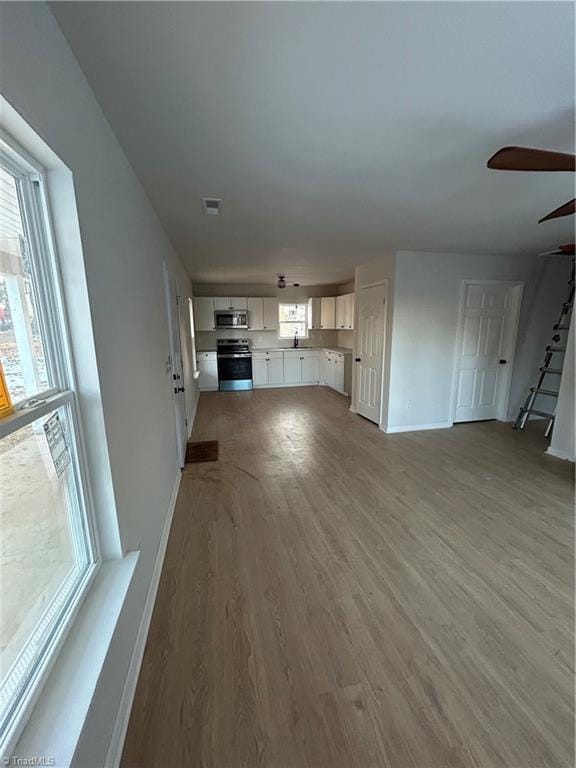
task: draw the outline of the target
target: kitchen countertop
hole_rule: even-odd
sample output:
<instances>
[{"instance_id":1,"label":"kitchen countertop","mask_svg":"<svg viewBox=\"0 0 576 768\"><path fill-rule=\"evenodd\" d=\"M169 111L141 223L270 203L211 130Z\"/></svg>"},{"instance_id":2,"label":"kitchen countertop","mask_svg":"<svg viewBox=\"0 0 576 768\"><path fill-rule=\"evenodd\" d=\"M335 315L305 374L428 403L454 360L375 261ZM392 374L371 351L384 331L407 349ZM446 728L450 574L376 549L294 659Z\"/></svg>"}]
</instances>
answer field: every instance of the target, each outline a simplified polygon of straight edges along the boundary
<instances>
[{"instance_id":1,"label":"kitchen countertop","mask_svg":"<svg viewBox=\"0 0 576 768\"><path fill-rule=\"evenodd\" d=\"M280 351L284 352L289 351L317 351L324 350L336 352L342 354L352 354L353 350L351 348L327 345L313 346L303 346L305 345L296 348L292 347L278 347L268 348L252 347L251 352L265 352Z\"/></svg>"},{"instance_id":2,"label":"kitchen countertop","mask_svg":"<svg viewBox=\"0 0 576 768\"><path fill-rule=\"evenodd\" d=\"M296 351L300 350L309 351L316 351L325 350L335 352L342 354L352 354L353 350L351 348L336 346L325 345L321 346L303 346L295 348L293 347L270 347L272 348L264 347L263 348L257 347L252 347L250 351L256 352L291 351ZM217 348L196 349L197 354L208 352L216 352Z\"/></svg>"}]
</instances>

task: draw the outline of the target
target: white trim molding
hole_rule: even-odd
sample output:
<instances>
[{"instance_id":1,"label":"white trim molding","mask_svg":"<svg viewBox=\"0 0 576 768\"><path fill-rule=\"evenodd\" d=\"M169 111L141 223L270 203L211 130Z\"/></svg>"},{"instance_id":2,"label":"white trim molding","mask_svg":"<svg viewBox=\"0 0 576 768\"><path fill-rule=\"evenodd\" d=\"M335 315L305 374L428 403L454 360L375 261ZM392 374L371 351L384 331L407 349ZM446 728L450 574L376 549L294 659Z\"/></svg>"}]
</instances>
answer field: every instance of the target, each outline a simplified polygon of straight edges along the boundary
<instances>
[{"instance_id":1,"label":"white trim molding","mask_svg":"<svg viewBox=\"0 0 576 768\"><path fill-rule=\"evenodd\" d=\"M452 421L443 421L434 423L411 425L407 425L391 426L381 425L380 429L387 434L428 430L434 430L450 428L454 425Z\"/></svg>"},{"instance_id":2,"label":"white trim molding","mask_svg":"<svg viewBox=\"0 0 576 768\"><path fill-rule=\"evenodd\" d=\"M105 765L109 768L118 768L121 758L142 662L157 594L174 513L181 482L182 475L179 470L172 491L167 514L159 544L152 576L145 603L144 608L123 691L110 744L108 750Z\"/></svg>"},{"instance_id":3,"label":"white trim molding","mask_svg":"<svg viewBox=\"0 0 576 768\"><path fill-rule=\"evenodd\" d=\"M548 447L546 454L550 455L556 458L569 461L574 463L576 461L576 457L566 452L556 448Z\"/></svg>"},{"instance_id":4,"label":"white trim molding","mask_svg":"<svg viewBox=\"0 0 576 768\"><path fill-rule=\"evenodd\" d=\"M69 633L65 643L57 657L32 713L12 754L11 764L25 764L25 760L35 760L34 756L47 755L53 759L56 766L67 766L71 765L117 623L139 559L139 552L129 552L123 559L105 561L101 566L82 605L74 622L74 631ZM23 762L17 763L16 758L20 758Z\"/></svg>"}]
</instances>

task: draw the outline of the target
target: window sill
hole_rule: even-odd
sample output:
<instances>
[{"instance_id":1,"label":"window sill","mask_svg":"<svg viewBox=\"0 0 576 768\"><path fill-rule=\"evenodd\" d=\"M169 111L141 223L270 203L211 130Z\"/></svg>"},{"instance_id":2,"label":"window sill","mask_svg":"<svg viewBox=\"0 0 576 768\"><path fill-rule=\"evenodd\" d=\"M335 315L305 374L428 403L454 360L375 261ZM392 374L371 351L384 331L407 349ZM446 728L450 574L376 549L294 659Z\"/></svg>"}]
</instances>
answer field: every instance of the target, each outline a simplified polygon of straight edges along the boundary
<instances>
[{"instance_id":1,"label":"window sill","mask_svg":"<svg viewBox=\"0 0 576 768\"><path fill-rule=\"evenodd\" d=\"M11 433L28 425L42 417L64 405L72 399L72 393L67 390L39 398L34 405L18 407L12 414L4 417L0 420L0 438L5 437Z\"/></svg>"},{"instance_id":2,"label":"window sill","mask_svg":"<svg viewBox=\"0 0 576 768\"><path fill-rule=\"evenodd\" d=\"M46 683L38 698L29 720L13 752L13 758L24 759L43 757L46 765L67 766L71 764L96 687L139 557L139 552L130 552L123 559L106 561L102 563L78 614L71 631L57 658Z\"/></svg>"}]
</instances>

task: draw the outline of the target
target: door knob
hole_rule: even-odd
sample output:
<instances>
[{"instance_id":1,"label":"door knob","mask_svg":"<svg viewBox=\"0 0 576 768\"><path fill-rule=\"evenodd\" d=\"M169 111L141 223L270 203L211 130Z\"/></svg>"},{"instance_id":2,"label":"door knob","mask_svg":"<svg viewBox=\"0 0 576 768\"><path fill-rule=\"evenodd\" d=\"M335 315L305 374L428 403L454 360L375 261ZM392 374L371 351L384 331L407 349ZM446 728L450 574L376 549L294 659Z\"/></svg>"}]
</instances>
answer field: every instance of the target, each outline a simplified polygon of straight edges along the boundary
<instances>
[{"instance_id":1,"label":"door knob","mask_svg":"<svg viewBox=\"0 0 576 768\"><path fill-rule=\"evenodd\" d=\"M360 357L356 357L358 358L355 358L355 362L361 362L361 358Z\"/></svg>"},{"instance_id":2,"label":"door knob","mask_svg":"<svg viewBox=\"0 0 576 768\"><path fill-rule=\"evenodd\" d=\"M505 359L500 359L498 363L502 365L507 363L507 360Z\"/></svg>"}]
</instances>

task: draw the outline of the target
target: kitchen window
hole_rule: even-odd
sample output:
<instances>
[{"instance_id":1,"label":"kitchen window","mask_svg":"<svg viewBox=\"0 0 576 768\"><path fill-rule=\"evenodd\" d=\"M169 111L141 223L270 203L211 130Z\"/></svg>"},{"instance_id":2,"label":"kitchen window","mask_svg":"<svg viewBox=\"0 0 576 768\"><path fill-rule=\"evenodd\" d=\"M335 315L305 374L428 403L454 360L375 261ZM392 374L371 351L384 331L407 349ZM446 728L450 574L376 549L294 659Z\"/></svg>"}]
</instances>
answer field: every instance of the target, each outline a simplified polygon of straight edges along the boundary
<instances>
[{"instance_id":1,"label":"kitchen window","mask_svg":"<svg viewBox=\"0 0 576 768\"><path fill-rule=\"evenodd\" d=\"M308 338L308 305L303 303L279 303L279 338L288 338L293 339L297 332L299 338Z\"/></svg>"},{"instance_id":2,"label":"kitchen window","mask_svg":"<svg viewBox=\"0 0 576 768\"><path fill-rule=\"evenodd\" d=\"M47 199L41 170L0 139L0 360L14 412L0 419L0 751L7 748L24 721L35 692L67 630L72 615L95 572L98 559L96 541L91 522L86 468L84 464L80 426L57 262L50 233Z\"/></svg>"}]
</instances>

